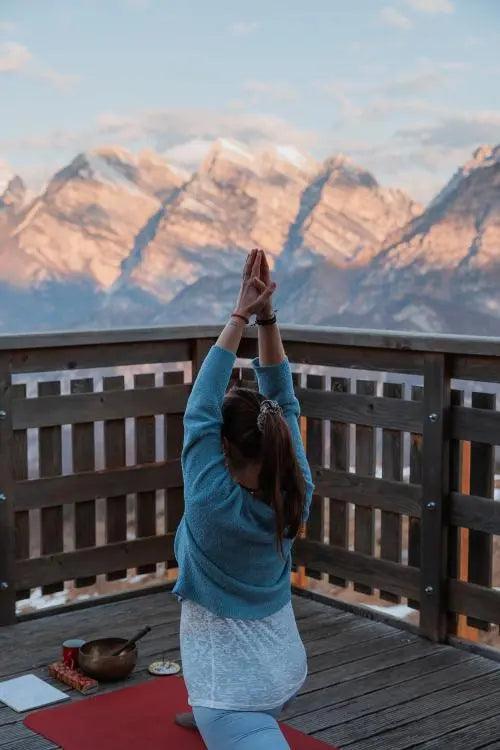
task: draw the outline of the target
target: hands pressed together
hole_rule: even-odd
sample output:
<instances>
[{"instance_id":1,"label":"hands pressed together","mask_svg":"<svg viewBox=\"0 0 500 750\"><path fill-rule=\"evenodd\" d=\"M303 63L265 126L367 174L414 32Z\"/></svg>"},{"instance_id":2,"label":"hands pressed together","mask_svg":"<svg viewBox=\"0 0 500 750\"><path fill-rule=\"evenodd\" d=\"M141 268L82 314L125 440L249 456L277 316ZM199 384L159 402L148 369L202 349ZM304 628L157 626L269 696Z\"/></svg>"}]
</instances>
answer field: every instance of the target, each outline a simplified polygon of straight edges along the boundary
<instances>
[{"instance_id":1,"label":"hands pressed together","mask_svg":"<svg viewBox=\"0 0 500 750\"><path fill-rule=\"evenodd\" d=\"M247 257L244 268L242 282L234 312L247 317L255 313L260 318L270 318L272 314L272 295L276 287L276 283L271 281L269 265L264 251L260 249L253 249Z\"/></svg>"},{"instance_id":2,"label":"hands pressed together","mask_svg":"<svg viewBox=\"0 0 500 750\"><path fill-rule=\"evenodd\" d=\"M271 281L269 265L264 251L260 249L253 249L249 254L246 260L243 272L241 286L235 308L231 314L227 323L221 332L216 342L219 346L236 354L246 325L253 314L257 315L258 343L258 350L260 363L266 365L279 364L285 357L280 331L273 314L272 295L276 288L276 283Z\"/></svg>"}]
</instances>

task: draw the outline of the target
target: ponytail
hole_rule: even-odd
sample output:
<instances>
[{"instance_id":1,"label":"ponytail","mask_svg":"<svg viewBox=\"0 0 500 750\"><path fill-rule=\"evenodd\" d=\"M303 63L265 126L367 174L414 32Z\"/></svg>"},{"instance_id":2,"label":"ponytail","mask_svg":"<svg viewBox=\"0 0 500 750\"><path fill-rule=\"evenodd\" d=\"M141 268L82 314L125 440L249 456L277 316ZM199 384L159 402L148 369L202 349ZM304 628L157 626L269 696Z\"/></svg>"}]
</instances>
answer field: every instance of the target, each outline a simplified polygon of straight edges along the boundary
<instances>
[{"instance_id":1,"label":"ponytail","mask_svg":"<svg viewBox=\"0 0 500 750\"><path fill-rule=\"evenodd\" d=\"M261 469L259 475L259 484L265 500L274 508L276 521L276 534L277 548L283 557L282 538L294 538L298 533L302 520L305 498L305 481L297 461L288 424L282 415L276 412L267 412L263 421L261 446L262 458Z\"/></svg>"},{"instance_id":2,"label":"ponytail","mask_svg":"<svg viewBox=\"0 0 500 750\"><path fill-rule=\"evenodd\" d=\"M222 412L223 421L222 434L237 451L231 450L231 461L237 468L241 468L249 461L259 461L261 465L258 482L263 500L275 510L277 551L283 556L282 538L293 539L299 532L302 522L306 499L306 488L304 478L296 457L289 426L280 409L261 409L262 401L270 401L253 389L232 385L224 397Z\"/></svg>"}]
</instances>

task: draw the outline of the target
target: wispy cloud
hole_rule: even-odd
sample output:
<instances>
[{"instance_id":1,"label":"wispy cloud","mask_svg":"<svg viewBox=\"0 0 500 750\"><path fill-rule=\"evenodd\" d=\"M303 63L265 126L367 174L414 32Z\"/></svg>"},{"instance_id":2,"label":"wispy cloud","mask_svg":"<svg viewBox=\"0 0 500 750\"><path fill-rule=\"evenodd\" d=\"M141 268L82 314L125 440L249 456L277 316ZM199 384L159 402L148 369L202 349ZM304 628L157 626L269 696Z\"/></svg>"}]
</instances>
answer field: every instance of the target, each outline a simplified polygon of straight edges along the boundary
<instances>
[{"instance_id":1,"label":"wispy cloud","mask_svg":"<svg viewBox=\"0 0 500 750\"><path fill-rule=\"evenodd\" d=\"M163 155L168 161L175 165L179 165L190 170L195 170L202 161L212 146L213 141L207 139L196 138L172 147L166 150Z\"/></svg>"},{"instance_id":2,"label":"wispy cloud","mask_svg":"<svg viewBox=\"0 0 500 750\"><path fill-rule=\"evenodd\" d=\"M2 194L6 187L9 181L13 175L13 172L10 166L4 159L0 158L0 195Z\"/></svg>"},{"instance_id":3,"label":"wispy cloud","mask_svg":"<svg viewBox=\"0 0 500 750\"><path fill-rule=\"evenodd\" d=\"M432 14L438 14L442 13L449 14L454 12L454 6L452 0L406 0L406 4L414 10L420 12Z\"/></svg>"},{"instance_id":4,"label":"wispy cloud","mask_svg":"<svg viewBox=\"0 0 500 750\"><path fill-rule=\"evenodd\" d=\"M131 142L145 139L153 143L156 149L162 151L193 139L212 140L222 136L233 138L249 145L259 146L268 143L278 143L285 142L306 148L314 143L317 133L299 128L277 116L247 112L235 112L196 108L152 110L135 115L126 116L104 113L97 118L97 126L100 136L114 139L120 142Z\"/></svg>"},{"instance_id":5,"label":"wispy cloud","mask_svg":"<svg viewBox=\"0 0 500 750\"><path fill-rule=\"evenodd\" d=\"M396 135L401 138L421 145L453 149L464 148L471 149L480 144L487 143L498 144L500 129L500 111L492 111L458 113L450 111L436 122L426 125L398 130Z\"/></svg>"},{"instance_id":6,"label":"wispy cloud","mask_svg":"<svg viewBox=\"0 0 500 750\"><path fill-rule=\"evenodd\" d=\"M349 127L349 124L358 121L378 121L388 114L402 116L416 114L436 117L445 111L432 96L441 89L452 84L455 75L467 67L466 63L452 61L437 63L422 57L413 69L390 78L386 74L376 83L367 83L362 79L345 81L317 82L315 87L334 99L338 108L337 127Z\"/></svg>"},{"instance_id":7,"label":"wispy cloud","mask_svg":"<svg viewBox=\"0 0 500 750\"><path fill-rule=\"evenodd\" d=\"M14 31L17 25L13 22L7 21L0 21L0 33L10 33Z\"/></svg>"},{"instance_id":8,"label":"wispy cloud","mask_svg":"<svg viewBox=\"0 0 500 750\"><path fill-rule=\"evenodd\" d=\"M18 149L35 151L82 150L107 142L117 143L131 147L147 143L160 152L194 141L212 141L220 137L232 138L253 147L259 147L271 144L288 143L307 150L317 142L319 134L315 131L300 129L278 116L241 112L221 111L213 109L176 109L150 110L128 115L105 112L98 116L92 126L81 130L54 130L43 134L0 140L0 149Z\"/></svg>"},{"instance_id":9,"label":"wispy cloud","mask_svg":"<svg viewBox=\"0 0 500 750\"><path fill-rule=\"evenodd\" d=\"M245 93L249 94L254 101L260 98L264 98L276 101L295 101L298 97L298 93L294 87L289 84L282 82L277 82L257 80L249 80L243 86Z\"/></svg>"},{"instance_id":10,"label":"wispy cloud","mask_svg":"<svg viewBox=\"0 0 500 750\"><path fill-rule=\"evenodd\" d=\"M34 75L42 80L46 81L61 91L66 92L72 91L80 79L80 77L72 74L67 74L61 73L49 67L44 66L40 66Z\"/></svg>"},{"instance_id":11,"label":"wispy cloud","mask_svg":"<svg viewBox=\"0 0 500 750\"><path fill-rule=\"evenodd\" d=\"M6 42L1 44L0 45L0 73L7 73L16 72L24 70L32 58L32 55L26 47L20 44L13 42Z\"/></svg>"},{"instance_id":12,"label":"wispy cloud","mask_svg":"<svg viewBox=\"0 0 500 750\"><path fill-rule=\"evenodd\" d=\"M385 25L403 30L408 30L412 28L413 24L410 18L397 8L393 6L384 6L380 11L379 16L381 20Z\"/></svg>"},{"instance_id":13,"label":"wispy cloud","mask_svg":"<svg viewBox=\"0 0 500 750\"><path fill-rule=\"evenodd\" d=\"M46 81L56 88L62 91L67 91L71 90L80 77L61 73L39 61L32 54L25 46L16 42L5 42L0 44L0 74L18 74Z\"/></svg>"},{"instance_id":14,"label":"wispy cloud","mask_svg":"<svg viewBox=\"0 0 500 750\"><path fill-rule=\"evenodd\" d=\"M446 82L446 75L443 70L436 69L431 71L424 71L396 78L381 88L388 94L396 97L411 94L419 94L426 93L437 88Z\"/></svg>"},{"instance_id":15,"label":"wispy cloud","mask_svg":"<svg viewBox=\"0 0 500 750\"><path fill-rule=\"evenodd\" d=\"M255 21L239 21L232 24L230 28L231 33L236 36L246 36L251 34L257 31L259 27L259 23Z\"/></svg>"}]
</instances>

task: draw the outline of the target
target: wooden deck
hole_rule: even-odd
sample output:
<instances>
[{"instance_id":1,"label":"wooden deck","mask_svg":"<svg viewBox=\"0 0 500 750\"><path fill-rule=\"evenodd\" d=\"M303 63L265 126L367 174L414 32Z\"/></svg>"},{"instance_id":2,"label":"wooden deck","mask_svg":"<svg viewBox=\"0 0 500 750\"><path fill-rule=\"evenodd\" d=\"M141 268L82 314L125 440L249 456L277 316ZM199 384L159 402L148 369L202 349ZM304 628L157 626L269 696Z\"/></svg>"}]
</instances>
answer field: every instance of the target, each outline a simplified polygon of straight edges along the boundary
<instances>
[{"instance_id":1,"label":"wooden deck","mask_svg":"<svg viewBox=\"0 0 500 750\"><path fill-rule=\"evenodd\" d=\"M293 595L293 604L299 629L308 653L309 676L300 693L281 719L301 730L339 748L353 750L442 750L500 749L500 663L451 646L432 643L418 636L299 595ZM149 624L153 630L140 645L138 667L131 677L111 689L148 679L147 666L155 658L164 655L180 661L179 640L180 605L167 593L161 592L26 621L0 629L0 679L32 672L47 680L45 666L59 656L61 640L68 637L92 638L112 634L129 636L142 624ZM0 750L51 750L56 746L26 729L21 720L25 717L2 705L0 709ZM72 699L81 700L85 698L72 690Z\"/></svg>"}]
</instances>

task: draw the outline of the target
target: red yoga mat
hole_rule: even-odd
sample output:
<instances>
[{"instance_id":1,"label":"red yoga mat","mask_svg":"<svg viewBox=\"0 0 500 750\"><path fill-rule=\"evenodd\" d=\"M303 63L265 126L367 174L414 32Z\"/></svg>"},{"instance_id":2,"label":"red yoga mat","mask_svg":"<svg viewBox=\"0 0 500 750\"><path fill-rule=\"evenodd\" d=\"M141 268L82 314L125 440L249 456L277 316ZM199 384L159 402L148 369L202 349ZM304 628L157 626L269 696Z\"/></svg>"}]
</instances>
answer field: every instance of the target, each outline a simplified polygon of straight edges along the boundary
<instances>
[{"instance_id":1,"label":"red yoga mat","mask_svg":"<svg viewBox=\"0 0 500 750\"><path fill-rule=\"evenodd\" d=\"M37 711L30 714L24 720L25 725L66 750L136 750L140 748L147 750L205 750L205 745L198 732L174 724L175 713L191 710L187 700L187 692L183 678L171 676L149 680L138 685L95 696L91 696L66 705ZM331 746L304 734L285 724L279 723L283 733L293 750L331 750Z\"/></svg>"}]
</instances>

